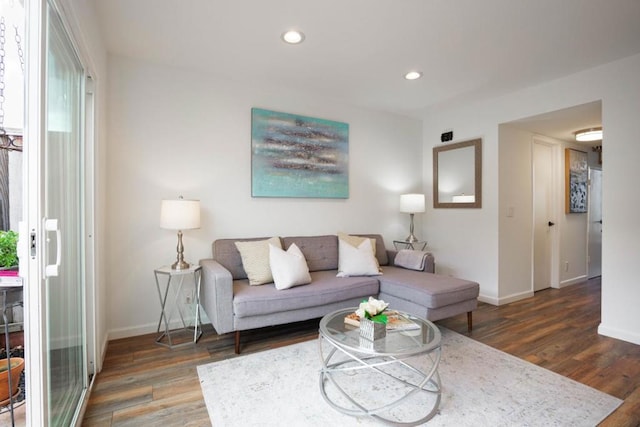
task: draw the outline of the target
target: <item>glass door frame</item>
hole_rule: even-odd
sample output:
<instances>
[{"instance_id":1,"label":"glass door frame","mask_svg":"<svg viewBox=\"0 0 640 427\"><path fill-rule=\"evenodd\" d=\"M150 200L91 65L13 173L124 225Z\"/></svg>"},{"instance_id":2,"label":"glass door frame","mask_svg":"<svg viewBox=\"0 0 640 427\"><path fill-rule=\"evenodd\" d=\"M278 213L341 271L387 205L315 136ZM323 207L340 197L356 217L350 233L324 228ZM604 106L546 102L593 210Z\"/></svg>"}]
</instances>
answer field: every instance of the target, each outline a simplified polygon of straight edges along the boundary
<instances>
[{"instance_id":1,"label":"glass door frame","mask_svg":"<svg viewBox=\"0 0 640 427\"><path fill-rule=\"evenodd\" d=\"M23 209L23 220L20 226L20 274L24 279L26 386L27 425L48 426L48 408L49 397L47 391L50 374L47 370L47 325L46 292L44 276L45 260L42 253L48 237L44 230L44 196L43 192L44 158L44 142L46 138L47 36L47 9L49 5L57 12L83 70L83 82L80 94L81 138L85 138L84 166L81 178L84 182L82 196L85 200L83 211L85 225L84 246L79 249L85 253L86 265L83 279L85 283L85 308L82 314L85 339L84 354L84 389L72 424L79 424L88 399L88 393L93 383L91 379L99 366L95 359L97 352L96 339L95 244L94 174L95 164L94 152L95 124L95 93L92 84L87 84L87 62L74 38L63 9L57 0L25 0L26 35L25 94L25 153L23 165L23 186L24 190Z\"/></svg>"}]
</instances>

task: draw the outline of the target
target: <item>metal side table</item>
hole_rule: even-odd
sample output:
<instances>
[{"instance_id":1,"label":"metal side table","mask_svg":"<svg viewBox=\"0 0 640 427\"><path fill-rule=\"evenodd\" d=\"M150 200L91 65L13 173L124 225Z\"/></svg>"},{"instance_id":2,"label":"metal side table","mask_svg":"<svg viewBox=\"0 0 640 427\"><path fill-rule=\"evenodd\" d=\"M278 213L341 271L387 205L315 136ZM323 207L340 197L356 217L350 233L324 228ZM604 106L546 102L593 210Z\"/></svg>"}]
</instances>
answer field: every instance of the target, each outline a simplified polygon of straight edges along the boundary
<instances>
[{"instance_id":1,"label":"metal side table","mask_svg":"<svg viewBox=\"0 0 640 427\"><path fill-rule=\"evenodd\" d=\"M425 250L427 246L427 242L426 241L422 241L410 242L403 240L394 240L393 243L396 250L407 249L423 251Z\"/></svg>"},{"instance_id":2,"label":"metal side table","mask_svg":"<svg viewBox=\"0 0 640 427\"><path fill-rule=\"evenodd\" d=\"M187 345L192 345L196 343L202 335L202 325L200 315L200 295L201 273L202 269L200 265L191 265L189 269L179 270L172 269L170 266L164 266L154 270L155 279L161 306L161 313L157 330L159 334L156 340L157 344L170 348L181 347ZM195 310L194 327L187 326L180 302L185 277L193 277L195 289ZM186 342L175 344L170 328L171 318L175 309L177 309L179 315L183 326L182 330L190 333L193 328L193 341ZM174 299L173 304L167 307L167 302L169 295L169 288L174 287ZM179 281L177 286L171 284L174 278L178 278ZM163 289L160 277L166 277L166 281ZM161 327L164 322L164 331L161 332ZM167 342L162 342L165 337Z\"/></svg>"}]
</instances>

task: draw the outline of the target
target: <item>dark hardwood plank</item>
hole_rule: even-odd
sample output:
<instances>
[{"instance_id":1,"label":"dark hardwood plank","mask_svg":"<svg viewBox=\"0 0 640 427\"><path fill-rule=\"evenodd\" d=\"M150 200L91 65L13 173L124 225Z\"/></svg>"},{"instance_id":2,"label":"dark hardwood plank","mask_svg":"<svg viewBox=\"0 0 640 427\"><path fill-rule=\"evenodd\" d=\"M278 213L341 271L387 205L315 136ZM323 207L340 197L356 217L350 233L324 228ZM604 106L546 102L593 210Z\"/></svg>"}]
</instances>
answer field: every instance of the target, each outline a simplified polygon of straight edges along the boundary
<instances>
[{"instance_id":1,"label":"dark hardwood plank","mask_svg":"<svg viewBox=\"0 0 640 427\"><path fill-rule=\"evenodd\" d=\"M498 307L481 303L473 315L474 330L468 334L466 314L436 322L436 323L496 348L624 400L624 404L602 423L603 427L640 426L640 346L598 335L597 328L600 322L600 280L596 279L561 289L549 289L535 293L535 297ZM198 365L235 357L233 334L218 336L210 325L205 325L203 337L195 346L172 350L154 344L155 334L110 341L102 372L98 374L83 423L84 426L170 425L209 426L210 422L202 396L196 369ZM318 319L288 325L243 332L241 342L242 355L317 338Z\"/></svg>"}]
</instances>

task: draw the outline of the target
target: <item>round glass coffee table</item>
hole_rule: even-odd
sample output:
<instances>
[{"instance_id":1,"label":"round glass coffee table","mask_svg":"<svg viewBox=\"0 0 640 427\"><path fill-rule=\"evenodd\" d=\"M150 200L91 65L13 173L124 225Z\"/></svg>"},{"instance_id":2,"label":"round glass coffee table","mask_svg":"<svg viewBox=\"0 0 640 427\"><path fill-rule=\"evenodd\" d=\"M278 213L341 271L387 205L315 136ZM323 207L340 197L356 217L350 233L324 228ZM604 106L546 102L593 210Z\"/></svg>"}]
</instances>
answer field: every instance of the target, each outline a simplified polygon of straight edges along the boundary
<instances>
[{"instance_id":1,"label":"round glass coffee table","mask_svg":"<svg viewBox=\"0 0 640 427\"><path fill-rule=\"evenodd\" d=\"M438 328L430 321L401 312L397 313L406 320L404 326L394 330L388 329L385 337L372 341L360 337L359 327L345 322L345 317L354 312L354 308L335 311L321 318L319 332L319 343L322 366L320 373L320 391L326 402L336 410L352 416L368 416L391 425L402 426L414 426L426 422L437 413L441 397L441 386L438 368L440 357L441 334Z\"/></svg>"}]
</instances>

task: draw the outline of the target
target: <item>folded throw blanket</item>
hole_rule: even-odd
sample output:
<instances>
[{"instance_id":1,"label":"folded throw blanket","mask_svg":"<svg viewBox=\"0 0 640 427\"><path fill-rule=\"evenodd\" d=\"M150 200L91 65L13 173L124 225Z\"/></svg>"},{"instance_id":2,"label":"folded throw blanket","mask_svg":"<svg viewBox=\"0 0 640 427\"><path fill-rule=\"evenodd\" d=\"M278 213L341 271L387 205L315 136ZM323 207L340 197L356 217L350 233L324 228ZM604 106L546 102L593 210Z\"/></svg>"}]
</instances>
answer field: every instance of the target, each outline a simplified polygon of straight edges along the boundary
<instances>
[{"instance_id":1,"label":"folded throw blanket","mask_svg":"<svg viewBox=\"0 0 640 427\"><path fill-rule=\"evenodd\" d=\"M394 265L400 267L419 271L424 270L426 258L427 258L428 252L413 250L405 249L401 249L397 254L394 261Z\"/></svg>"}]
</instances>

